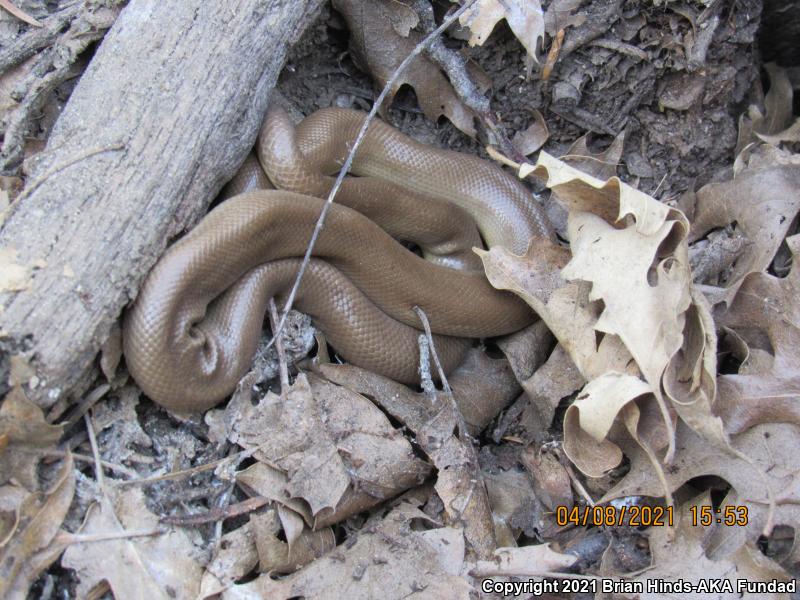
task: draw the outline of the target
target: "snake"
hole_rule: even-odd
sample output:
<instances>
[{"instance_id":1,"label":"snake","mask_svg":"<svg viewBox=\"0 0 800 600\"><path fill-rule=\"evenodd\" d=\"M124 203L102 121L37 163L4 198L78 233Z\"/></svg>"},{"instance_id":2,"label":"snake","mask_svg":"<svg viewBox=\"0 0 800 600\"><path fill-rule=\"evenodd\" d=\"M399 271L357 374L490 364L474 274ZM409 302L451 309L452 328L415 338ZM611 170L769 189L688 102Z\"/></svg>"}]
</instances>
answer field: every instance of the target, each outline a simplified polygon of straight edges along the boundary
<instances>
[{"instance_id":1,"label":"snake","mask_svg":"<svg viewBox=\"0 0 800 600\"><path fill-rule=\"evenodd\" d=\"M519 297L491 287L472 248L499 245L519 255L526 251L531 238L554 236L544 214L520 180L480 157L421 144L385 122L371 121L323 226L297 293L294 307L310 316L340 357L353 364L405 384L418 384L420 318L415 308L420 307L429 319L435 350L446 373L457 366L474 339L510 334L532 323L536 315ZM225 399L252 365L270 298L283 303L292 286L326 197L367 115L354 109L332 108L317 110L295 126L282 108L269 108L252 154L226 188L228 197L207 213L197 225L165 251L145 278L136 298L122 318L123 352L129 372L147 396L176 414L203 411Z\"/></svg>"}]
</instances>

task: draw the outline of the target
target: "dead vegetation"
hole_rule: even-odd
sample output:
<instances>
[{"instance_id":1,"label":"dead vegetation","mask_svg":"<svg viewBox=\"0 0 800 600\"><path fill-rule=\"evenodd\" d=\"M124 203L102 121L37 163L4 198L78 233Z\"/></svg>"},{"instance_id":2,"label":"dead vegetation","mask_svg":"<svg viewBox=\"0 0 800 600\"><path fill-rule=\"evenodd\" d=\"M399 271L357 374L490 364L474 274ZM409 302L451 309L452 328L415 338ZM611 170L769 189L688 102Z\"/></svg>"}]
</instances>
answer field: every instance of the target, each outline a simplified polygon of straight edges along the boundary
<instances>
[{"instance_id":1,"label":"dead vegetation","mask_svg":"<svg viewBox=\"0 0 800 600\"><path fill-rule=\"evenodd\" d=\"M527 180L546 206L560 240L535 240L521 257L499 246L479 252L490 284L520 296L542 319L521 332L474 347L443 390L428 381L415 390L353 365L339 364L308 320L287 309L278 343L264 348L228 403L203 414L177 419L149 402L124 370L117 329L107 324L89 391L47 403L37 393L37 357L0 331L5 396L0 407L0 592L4 597L227 598L452 598L499 597L481 582L582 581L589 593L599 581L700 580L788 581L799 574L800 281L797 215L800 208L800 120L792 113L794 85L786 68L766 64L763 95L755 39L760 14L756 2L486 1L470 2L456 27L398 73L398 67L451 9L447 2L333 0L293 49L277 88L286 107L304 115L329 104L371 108L377 90L388 89L379 114L422 141L488 155ZM93 44L121 9L116 2L77 2L53 11L4 1L0 28L9 41L0 48L5 202L20 207L32 185L19 161L34 158L59 111L51 107L67 80L79 76ZM1 301L36 290L32 283L44 266L6 246L0 249ZM622 591L597 597L634 598L641 595ZM663 515L652 527L643 515Z\"/></svg>"}]
</instances>

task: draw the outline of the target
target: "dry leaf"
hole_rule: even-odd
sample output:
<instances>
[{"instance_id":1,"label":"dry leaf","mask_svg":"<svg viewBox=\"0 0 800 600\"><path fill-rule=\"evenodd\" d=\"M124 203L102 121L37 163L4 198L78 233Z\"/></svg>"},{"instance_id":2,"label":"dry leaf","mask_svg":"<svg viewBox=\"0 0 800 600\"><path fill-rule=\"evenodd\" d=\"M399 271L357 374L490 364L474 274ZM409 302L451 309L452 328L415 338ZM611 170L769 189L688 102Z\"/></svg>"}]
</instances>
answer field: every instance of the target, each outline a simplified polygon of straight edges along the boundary
<instances>
[{"instance_id":1,"label":"dry leaf","mask_svg":"<svg viewBox=\"0 0 800 600\"><path fill-rule=\"evenodd\" d=\"M436 490L444 504L446 520L464 525L466 541L473 550L480 555L495 545L490 511L485 491L472 448L453 434L457 427L458 417L451 409L453 405L447 395L440 393L432 400L429 396L415 393L403 386L387 379L350 366L321 365L321 370L331 379L352 387L374 399L392 414L398 415L417 435L417 442L430 457L438 471Z\"/></svg>"},{"instance_id":2,"label":"dry leaf","mask_svg":"<svg viewBox=\"0 0 800 600\"><path fill-rule=\"evenodd\" d=\"M261 496L270 500L277 505L283 506L293 511L302 517L309 524L314 524L314 518L303 499L291 498L287 492L288 478L285 473L262 462L258 462L243 470L236 473L236 483L253 495Z\"/></svg>"},{"instance_id":3,"label":"dry leaf","mask_svg":"<svg viewBox=\"0 0 800 600\"><path fill-rule=\"evenodd\" d=\"M455 526L459 525L464 527L464 536L470 549L479 557L486 557L497 545L494 534L494 525L485 485L472 447L462 440L452 435L444 441L424 445L438 471L438 475L434 488L444 506L445 523ZM446 429L452 432L454 422ZM446 428L440 426L439 436ZM432 425L431 429L437 429L437 425ZM424 429L421 436L427 435Z\"/></svg>"},{"instance_id":4,"label":"dry leaf","mask_svg":"<svg viewBox=\"0 0 800 600\"><path fill-rule=\"evenodd\" d=\"M415 31L409 31L407 36L399 35L395 24L399 21L407 23L408 7L392 0L334 0L333 5L346 19L351 35L351 50L353 58L361 68L371 74L378 88L383 87L403 60L408 56L422 39L422 35ZM473 123L474 113L461 102L449 81L435 64L426 55L418 55L395 82L382 110L386 108L403 85L409 85L415 90L418 103L426 117L435 122L441 116L445 116L461 131L474 137L476 132Z\"/></svg>"},{"instance_id":5,"label":"dry leaf","mask_svg":"<svg viewBox=\"0 0 800 600\"><path fill-rule=\"evenodd\" d=\"M800 427L786 424L772 424L758 425L738 435L732 436L731 445L739 454L735 454L722 447L709 445L707 441L680 422L676 429L676 459L664 474L669 488L673 492L691 479L710 475L722 478L731 485L738 498L740 504L748 507L748 523L746 527L727 528L719 534L728 540L724 544L724 550L734 552L745 542L756 543L767 525L768 505L767 490L771 489L776 498L777 509L774 518L775 525L787 524L795 528L800 516L800 480L797 469L796 449L800 446ZM652 471L649 459L636 443L621 443L631 465L629 473L597 503L604 503L616 498L631 496L660 496L662 484Z\"/></svg>"},{"instance_id":6,"label":"dry leaf","mask_svg":"<svg viewBox=\"0 0 800 600\"><path fill-rule=\"evenodd\" d=\"M598 179L606 180L617 175L617 170L621 159L625 137L624 130L617 135L609 146L602 152L594 154L589 150L587 143L587 135L582 136L575 141L561 158L564 162L577 169Z\"/></svg>"},{"instance_id":7,"label":"dry leaf","mask_svg":"<svg viewBox=\"0 0 800 600\"><path fill-rule=\"evenodd\" d=\"M557 408L561 401L583 387L586 381L580 373L574 363L561 344L558 344L542 367L537 370L530 378L522 382L523 387L530 402L532 409L536 411L537 418L536 422L540 423L543 431L547 430L552 422Z\"/></svg>"},{"instance_id":8,"label":"dry leaf","mask_svg":"<svg viewBox=\"0 0 800 600\"><path fill-rule=\"evenodd\" d=\"M778 565L768 559L753 546L743 547L729 558L716 560L709 559L706 554L708 539L713 530L723 526L704 527L692 524L690 510L695 507L711 506L710 496L708 492L681 505L675 516L676 526L674 532L668 527L651 527L648 531L653 568L633 578L631 582L642 582L646 593L622 593L615 596L620 598L660 600L666 595L647 590L647 581L658 580L676 581L683 580L696 585L706 582L727 582L728 589L713 589L699 590L691 595L695 598L733 599L748 598L784 598L782 594L762 594L740 593L737 587L737 580L744 579L751 581L789 581L789 576Z\"/></svg>"},{"instance_id":9,"label":"dry leaf","mask_svg":"<svg viewBox=\"0 0 800 600\"><path fill-rule=\"evenodd\" d=\"M607 471L617 466L622 459L622 451L607 438L620 412L631 402L642 396L651 395L651 387L639 378L624 374L609 372L589 382L583 389L576 400L567 410L564 420L564 451L570 459L582 472L591 477L600 477Z\"/></svg>"},{"instance_id":10,"label":"dry leaf","mask_svg":"<svg viewBox=\"0 0 800 600\"><path fill-rule=\"evenodd\" d=\"M0 483L6 483L11 477L30 491L38 490L38 479L36 473L36 468L41 457L41 451L52 449L62 434L63 427L52 425L47 422L41 409L26 397L21 388L16 386L7 394L0 407L0 436L4 441L3 448L0 448Z\"/></svg>"},{"instance_id":11,"label":"dry leaf","mask_svg":"<svg viewBox=\"0 0 800 600\"><path fill-rule=\"evenodd\" d=\"M112 488L107 490L114 500L105 497L90 507L79 533L100 537L112 535L112 539L72 544L64 554L61 565L76 571L79 582L76 592L79 597L92 596L95 591L110 588L116 600L138 599L142 598L171 600L197 598L202 573L191 531L176 529L152 536L124 537L126 531L152 531L159 528L158 517L146 508L144 494L139 488L127 487L119 491Z\"/></svg>"},{"instance_id":12,"label":"dry leaf","mask_svg":"<svg viewBox=\"0 0 800 600\"><path fill-rule=\"evenodd\" d=\"M740 116L736 152L737 158L752 142L763 141L776 147L783 142L795 142L800 141L800 119L794 119L793 110L793 87L786 70L774 63L764 65L770 80L770 88L764 99L764 114L755 105L751 105L746 113Z\"/></svg>"},{"instance_id":13,"label":"dry leaf","mask_svg":"<svg viewBox=\"0 0 800 600\"><path fill-rule=\"evenodd\" d=\"M338 518L344 518L351 511L358 511L420 483L429 473L430 467L416 457L407 441L395 431L381 411L365 398L346 389L313 377L309 380L301 374L283 399L270 392L255 406L243 402L230 440L248 449L257 447L256 457L282 470L289 476L284 487L290 498L301 498L310 504L313 516L326 509L324 522L329 522L328 513L333 509Z\"/></svg>"},{"instance_id":14,"label":"dry leaf","mask_svg":"<svg viewBox=\"0 0 800 600\"><path fill-rule=\"evenodd\" d=\"M516 333L497 340L498 347L504 352L518 380L525 391L526 402L519 420L520 425L525 431L529 440L540 439L549 427L559 401L581 387L585 381L561 346L557 345L551 352L553 337L543 320L538 322ZM506 415L515 411L513 407Z\"/></svg>"},{"instance_id":15,"label":"dry leaf","mask_svg":"<svg viewBox=\"0 0 800 600\"><path fill-rule=\"evenodd\" d=\"M523 452L520 457L521 462L531 474L537 499L542 502L547 509L554 512L558 506L565 506L569 508L573 507L573 498L570 478L566 470L556 456L539 448L528 446Z\"/></svg>"},{"instance_id":16,"label":"dry leaf","mask_svg":"<svg viewBox=\"0 0 800 600\"><path fill-rule=\"evenodd\" d=\"M478 561L470 573L476 577L502 576L535 577L544 573L562 571L573 565L577 560L576 555L559 553L550 548L550 544L542 544L513 548L499 548L495 551L493 560Z\"/></svg>"},{"instance_id":17,"label":"dry leaf","mask_svg":"<svg viewBox=\"0 0 800 600\"><path fill-rule=\"evenodd\" d=\"M767 422L782 422L800 424L800 304L798 300L800 296L800 235L786 239L793 256L793 266L787 278L777 278L766 273L752 273L745 278L729 310L718 319L719 325L735 332L748 346L749 351L737 374L723 374L718 377L719 393L718 411L728 432L738 433L756 424Z\"/></svg>"},{"instance_id":18,"label":"dry leaf","mask_svg":"<svg viewBox=\"0 0 800 600\"><path fill-rule=\"evenodd\" d=\"M548 3L544 16L545 31L551 36L555 36L559 30L574 26L578 26L586 22L587 16L585 12L574 14L572 13L580 7L582 0L554 0Z\"/></svg>"},{"instance_id":19,"label":"dry leaf","mask_svg":"<svg viewBox=\"0 0 800 600\"><path fill-rule=\"evenodd\" d=\"M713 228L724 227L735 223L737 228L751 242L739 257L728 278L724 288L702 287L712 303L730 302L747 274L766 270L787 233L800 207L800 168L793 165L775 165L768 167L749 167L737 175L735 179L721 183L709 183L697 192L697 207L689 241L697 240Z\"/></svg>"},{"instance_id":20,"label":"dry leaf","mask_svg":"<svg viewBox=\"0 0 800 600\"><path fill-rule=\"evenodd\" d=\"M514 291L532 306L553 332L587 382L587 400L571 407L565 419L565 447L571 459L586 473L597 476L620 461L622 454L608 438L613 424L619 422L646 448L658 470L656 451L671 440L672 416L668 402L692 407L684 410L691 425L705 427L716 435L714 442L727 443L720 427L713 428L714 385L708 383L716 349L709 306L693 292L688 260L688 221L683 214L630 187L615 177L603 182L541 152L533 171L552 189L557 200L568 209L568 232L572 254L548 241L533 240L526 256L517 257L500 248L480 253L489 280L496 288ZM644 397L654 397L666 430L640 427L643 420L649 422L653 413ZM661 394L665 376L669 394ZM637 406L629 402L642 397Z\"/></svg>"},{"instance_id":21,"label":"dry leaf","mask_svg":"<svg viewBox=\"0 0 800 600\"><path fill-rule=\"evenodd\" d=\"M203 574L198 597L202 599L217 595L232 585L238 580L254 570L258 563L259 557L253 532L249 522L238 528L223 535L216 547L215 553Z\"/></svg>"},{"instance_id":22,"label":"dry leaf","mask_svg":"<svg viewBox=\"0 0 800 600\"><path fill-rule=\"evenodd\" d=\"M17 508L14 525L0 545L0 597L11 599L23 599L28 597L29 587L50 564L55 561L64 549L64 544L55 539L71 504L75 489L75 478L71 454L67 454L60 471L50 490L42 494L35 493L26 495Z\"/></svg>"},{"instance_id":23,"label":"dry leaf","mask_svg":"<svg viewBox=\"0 0 800 600\"><path fill-rule=\"evenodd\" d=\"M533 536L538 531L542 516L542 510L535 495L531 479L526 473L513 470L498 470L494 472L490 472L484 469L481 474L487 490L494 527L495 536L498 546L516 546L516 540L522 531Z\"/></svg>"},{"instance_id":24,"label":"dry leaf","mask_svg":"<svg viewBox=\"0 0 800 600\"><path fill-rule=\"evenodd\" d=\"M511 141L514 148L522 155L527 156L539 150L545 143L549 137L549 131L543 116L537 109L532 110L533 120L529 126L524 130L516 132Z\"/></svg>"},{"instance_id":25,"label":"dry leaf","mask_svg":"<svg viewBox=\"0 0 800 600\"><path fill-rule=\"evenodd\" d=\"M540 41L544 36L544 15L539 0L479 0L461 15L459 22L470 29L472 33L468 43L472 46L483 45L500 19L505 19L513 32L525 48L529 56L538 62L537 53L540 46Z\"/></svg>"},{"instance_id":26,"label":"dry leaf","mask_svg":"<svg viewBox=\"0 0 800 600\"><path fill-rule=\"evenodd\" d=\"M153 447L153 440L142 428L137 413L141 392L137 386L129 385L115 392L113 396L106 401L97 403L92 412L92 421L95 431L99 434L103 432L98 441L103 458L119 464L145 463L152 459L150 454L141 449Z\"/></svg>"},{"instance_id":27,"label":"dry leaf","mask_svg":"<svg viewBox=\"0 0 800 600\"><path fill-rule=\"evenodd\" d=\"M800 117L794 123L785 129L772 135L763 134L757 133L756 135L763 141L776 146L784 142L790 142L792 143L800 141Z\"/></svg>"},{"instance_id":28,"label":"dry leaf","mask_svg":"<svg viewBox=\"0 0 800 600\"><path fill-rule=\"evenodd\" d=\"M384 516L378 515L370 519L362 530L348 542L292 575L276 580L264 575L247 584L235 586L223 594L224 599L266 599L277 600L301 597L311 600L326 600L331 597L331 590L336 590L335 595L355 600L381 597L388 600L409 598L422 593L431 600L454 600L470 598L471 587L462 577L450 574L454 569L461 572L461 564L455 565L450 544L443 544L422 531L420 525L432 523L429 516L408 504L403 503Z\"/></svg>"},{"instance_id":29,"label":"dry leaf","mask_svg":"<svg viewBox=\"0 0 800 600\"><path fill-rule=\"evenodd\" d=\"M461 365L447 378L454 393L454 399L471 433L477 435L519 392L519 387L507 361L488 357L481 349L470 349ZM420 393L386 378L350 365L321 365L320 370L328 379L357 393L366 395L414 432L419 432L432 417L436 408L432 406L428 395Z\"/></svg>"},{"instance_id":30,"label":"dry leaf","mask_svg":"<svg viewBox=\"0 0 800 600\"><path fill-rule=\"evenodd\" d=\"M520 387L507 360L490 358L485 351L479 348L472 348L467 353L463 361L448 378L456 404L471 434L477 435L520 393Z\"/></svg>"},{"instance_id":31,"label":"dry leaf","mask_svg":"<svg viewBox=\"0 0 800 600\"><path fill-rule=\"evenodd\" d=\"M293 572L317 559L336 546L335 536L332 529L328 527L315 531L303 527L303 522L299 517L299 527L295 536L285 525L285 519L280 519L278 510L270 509L265 512L251 516L250 525L254 534L259 560L259 571L270 574L284 574Z\"/></svg>"},{"instance_id":32,"label":"dry leaf","mask_svg":"<svg viewBox=\"0 0 800 600\"><path fill-rule=\"evenodd\" d=\"M771 135L775 135L789 127L793 119L793 91L792 84L785 69L774 63L768 63L764 65L770 80L770 89L766 94L764 100L765 113L764 118L753 123L753 132Z\"/></svg>"}]
</instances>

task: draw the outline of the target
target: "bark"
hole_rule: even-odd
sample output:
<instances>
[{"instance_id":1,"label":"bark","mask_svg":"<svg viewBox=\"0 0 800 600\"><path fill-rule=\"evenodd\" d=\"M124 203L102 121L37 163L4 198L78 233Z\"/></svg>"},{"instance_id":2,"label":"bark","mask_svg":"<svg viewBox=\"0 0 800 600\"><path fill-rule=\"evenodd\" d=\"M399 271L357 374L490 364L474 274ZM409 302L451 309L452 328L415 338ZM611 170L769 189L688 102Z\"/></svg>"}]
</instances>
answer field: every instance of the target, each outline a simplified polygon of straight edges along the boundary
<instances>
[{"instance_id":1,"label":"bark","mask_svg":"<svg viewBox=\"0 0 800 600\"><path fill-rule=\"evenodd\" d=\"M102 42L54 128L46 148L31 164L27 190L14 205L0 228L0 247L18 250L16 263L34 268L27 290L0 294L0 374L27 360L36 374L28 373L28 395L44 407L82 390L96 362L97 353L126 304L134 297L142 280L170 239L196 221L251 148L288 49L311 19L322 0L228 0L224 2L131 0Z\"/></svg>"}]
</instances>

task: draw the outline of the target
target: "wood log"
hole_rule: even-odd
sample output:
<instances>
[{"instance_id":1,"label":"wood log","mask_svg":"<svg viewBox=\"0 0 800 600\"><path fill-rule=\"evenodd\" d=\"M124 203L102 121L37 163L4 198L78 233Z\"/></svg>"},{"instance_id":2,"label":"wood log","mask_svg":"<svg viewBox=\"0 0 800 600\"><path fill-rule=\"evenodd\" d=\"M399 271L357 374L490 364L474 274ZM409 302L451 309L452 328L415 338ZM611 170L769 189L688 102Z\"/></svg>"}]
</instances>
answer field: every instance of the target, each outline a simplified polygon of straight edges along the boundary
<instances>
[{"instance_id":1,"label":"wood log","mask_svg":"<svg viewBox=\"0 0 800 600\"><path fill-rule=\"evenodd\" d=\"M26 378L28 396L44 407L83 390L96 362L97 353L123 309L136 294L142 280L172 238L196 221L251 148L288 49L315 15L321 0L229 0L224 2L131 0L102 42L56 124L45 150L32 161L26 192L13 204L0 229L0 250L17 250L16 265L32 269L27 289L0 294L0 395L6 388L11 365L31 365Z\"/></svg>"}]
</instances>

